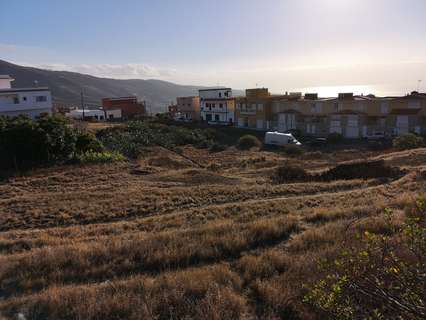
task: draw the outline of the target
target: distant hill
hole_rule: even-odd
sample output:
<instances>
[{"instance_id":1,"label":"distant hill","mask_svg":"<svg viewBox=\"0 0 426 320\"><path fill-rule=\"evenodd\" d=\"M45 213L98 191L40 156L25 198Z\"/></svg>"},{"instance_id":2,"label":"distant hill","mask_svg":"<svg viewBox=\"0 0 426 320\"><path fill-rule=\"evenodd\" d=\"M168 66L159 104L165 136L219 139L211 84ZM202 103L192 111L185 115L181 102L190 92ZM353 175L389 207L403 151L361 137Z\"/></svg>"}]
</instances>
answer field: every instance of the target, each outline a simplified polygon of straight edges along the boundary
<instances>
[{"instance_id":1,"label":"distant hill","mask_svg":"<svg viewBox=\"0 0 426 320\"><path fill-rule=\"evenodd\" d=\"M81 88L84 88L85 102L99 105L102 98L108 97L131 96L136 94L141 100L145 100L154 113L165 111L167 106L179 96L199 95L197 90L204 87L178 85L170 82L158 80L142 80L138 79L130 80L121 80L105 78L100 78L84 74L64 71L53 71L21 66L0 60L0 74L7 74L12 76L16 80L12 83L14 87L33 87L35 79L39 86L48 86L52 93L54 101L67 104L80 105L80 98ZM237 90L236 95L242 92Z\"/></svg>"}]
</instances>

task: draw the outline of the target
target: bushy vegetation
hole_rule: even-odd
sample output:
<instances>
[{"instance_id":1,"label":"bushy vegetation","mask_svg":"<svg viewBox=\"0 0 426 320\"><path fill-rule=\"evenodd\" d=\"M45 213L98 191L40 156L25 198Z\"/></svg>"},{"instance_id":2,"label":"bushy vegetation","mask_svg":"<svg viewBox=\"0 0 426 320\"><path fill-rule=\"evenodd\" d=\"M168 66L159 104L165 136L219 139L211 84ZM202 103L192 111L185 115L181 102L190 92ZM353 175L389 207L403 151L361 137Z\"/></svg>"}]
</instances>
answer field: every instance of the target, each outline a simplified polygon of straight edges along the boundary
<instances>
[{"instance_id":1,"label":"bushy vegetation","mask_svg":"<svg viewBox=\"0 0 426 320\"><path fill-rule=\"evenodd\" d=\"M80 162L81 163L104 163L121 162L126 161L126 158L121 154L116 152L102 151L86 151L86 152L76 155L76 161Z\"/></svg>"},{"instance_id":2,"label":"bushy vegetation","mask_svg":"<svg viewBox=\"0 0 426 320\"><path fill-rule=\"evenodd\" d=\"M426 292L425 288L426 278L426 208L424 200L419 200L412 208L407 211L405 220L401 226L394 223L392 211L386 210L385 216L390 234L375 233L366 231L359 236L362 240L358 246L351 245L343 251L340 257L330 262L323 262L321 267L327 275L316 283L305 297L306 301L311 303L334 319L426 319Z\"/></svg>"},{"instance_id":3,"label":"bushy vegetation","mask_svg":"<svg viewBox=\"0 0 426 320\"><path fill-rule=\"evenodd\" d=\"M348 163L341 164L335 167L328 170L320 175L319 178L324 181L339 180L362 179L367 179L389 177L399 176L399 170L386 165L384 160L377 160L375 161L359 161Z\"/></svg>"},{"instance_id":4,"label":"bushy vegetation","mask_svg":"<svg viewBox=\"0 0 426 320\"><path fill-rule=\"evenodd\" d=\"M397 149L402 150L406 150L411 149L420 148L425 146L425 142L423 138L412 133L408 133L397 137L393 140L393 146Z\"/></svg>"},{"instance_id":5,"label":"bushy vegetation","mask_svg":"<svg viewBox=\"0 0 426 320\"><path fill-rule=\"evenodd\" d=\"M384 160L377 160L375 161L359 161L337 165L336 167L329 169L321 173L315 174L311 174L299 166L295 166L291 164L287 164L279 167L271 177L276 183L313 181L327 181L340 180L363 179L386 178L398 177L401 173L399 169L386 165Z\"/></svg>"},{"instance_id":6,"label":"bushy vegetation","mask_svg":"<svg viewBox=\"0 0 426 320\"><path fill-rule=\"evenodd\" d=\"M221 152L226 150L227 146L219 143L214 143L209 149L209 151L214 153L217 152Z\"/></svg>"},{"instance_id":7,"label":"bushy vegetation","mask_svg":"<svg viewBox=\"0 0 426 320\"><path fill-rule=\"evenodd\" d=\"M259 147L261 146L261 142L260 141L256 136L250 135L245 135L238 139L238 148L242 150L247 150L255 147Z\"/></svg>"},{"instance_id":8,"label":"bushy vegetation","mask_svg":"<svg viewBox=\"0 0 426 320\"><path fill-rule=\"evenodd\" d=\"M62 163L87 152L102 152L104 148L101 142L97 140L94 135L74 129L70 126L67 119L59 116L44 116L36 120L32 120L24 116L20 116L13 118L0 118L0 167L5 170L15 170L26 169L41 165Z\"/></svg>"},{"instance_id":9,"label":"bushy vegetation","mask_svg":"<svg viewBox=\"0 0 426 320\"><path fill-rule=\"evenodd\" d=\"M204 144L209 147L212 144L209 132L198 129L189 129L185 127L172 126L146 121L135 121L129 123L125 128L111 128L103 130L97 134L99 138L107 148L121 153L131 158L136 158L141 155L146 147L153 146L161 146L168 149L174 149L180 146L189 144L198 145Z\"/></svg>"},{"instance_id":10,"label":"bushy vegetation","mask_svg":"<svg viewBox=\"0 0 426 320\"><path fill-rule=\"evenodd\" d=\"M286 164L277 168L275 173L272 177L273 181L277 183L295 182L299 182L311 180L312 178L310 174L305 170L299 166L295 166L290 164Z\"/></svg>"}]
</instances>

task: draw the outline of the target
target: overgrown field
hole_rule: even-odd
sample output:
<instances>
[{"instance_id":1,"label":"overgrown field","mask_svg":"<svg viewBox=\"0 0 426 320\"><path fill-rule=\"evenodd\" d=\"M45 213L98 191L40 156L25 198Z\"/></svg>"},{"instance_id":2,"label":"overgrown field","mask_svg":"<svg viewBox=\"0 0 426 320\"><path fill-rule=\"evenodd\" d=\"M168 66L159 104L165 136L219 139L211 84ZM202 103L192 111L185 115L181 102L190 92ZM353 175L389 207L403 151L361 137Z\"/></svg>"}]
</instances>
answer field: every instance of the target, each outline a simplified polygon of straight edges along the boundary
<instances>
[{"instance_id":1,"label":"overgrown field","mask_svg":"<svg viewBox=\"0 0 426 320\"><path fill-rule=\"evenodd\" d=\"M219 153L187 146L176 152L160 147L152 147L138 160L97 165L71 165L35 170L21 177L15 177L0 183L0 319L102 319L321 319L325 316L303 300L307 290L305 286L312 284L322 276L318 260L336 256L348 242L356 241L356 234L366 231L384 233L390 232L382 214L385 208L391 208L398 219L402 219L406 207L426 191L426 149L386 153L344 150L333 153L315 152L289 156L284 153L261 151L243 151L230 147ZM355 178L339 176L335 167L346 161L359 159L383 163L396 170L385 170L383 176L364 177L358 171ZM293 178L291 182L276 179L279 168L296 164L314 177L331 171L334 178L308 180Z\"/></svg>"}]
</instances>

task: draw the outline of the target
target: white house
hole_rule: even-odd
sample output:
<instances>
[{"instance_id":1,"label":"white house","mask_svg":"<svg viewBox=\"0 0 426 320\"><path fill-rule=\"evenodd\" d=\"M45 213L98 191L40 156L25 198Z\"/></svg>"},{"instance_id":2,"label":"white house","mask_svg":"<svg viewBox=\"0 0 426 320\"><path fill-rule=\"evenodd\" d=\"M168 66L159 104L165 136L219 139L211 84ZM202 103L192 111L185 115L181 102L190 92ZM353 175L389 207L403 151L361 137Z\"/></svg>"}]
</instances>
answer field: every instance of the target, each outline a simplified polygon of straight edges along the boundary
<instances>
[{"instance_id":1,"label":"white house","mask_svg":"<svg viewBox=\"0 0 426 320\"><path fill-rule=\"evenodd\" d=\"M216 88L214 89L207 89L199 90L201 119L211 124L233 124L235 120L235 99L232 95L232 88Z\"/></svg>"},{"instance_id":2,"label":"white house","mask_svg":"<svg viewBox=\"0 0 426 320\"><path fill-rule=\"evenodd\" d=\"M117 109L105 110L101 108L97 109L86 109L85 108L84 113L82 109L75 109L70 111L70 113L66 114L69 117L80 120L83 119L83 114L85 119L89 118L94 119L101 121L112 120L120 119L122 118L122 114L121 109Z\"/></svg>"},{"instance_id":3,"label":"white house","mask_svg":"<svg viewBox=\"0 0 426 320\"><path fill-rule=\"evenodd\" d=\"M21 88L12 88L11 83L14 79L9 76L0 75L0 115L13 117L22 114L29 116L31 118L35 118L43 114L52 114L52 99L50 91L47 87Z\"/></svg>"}]
</instances>

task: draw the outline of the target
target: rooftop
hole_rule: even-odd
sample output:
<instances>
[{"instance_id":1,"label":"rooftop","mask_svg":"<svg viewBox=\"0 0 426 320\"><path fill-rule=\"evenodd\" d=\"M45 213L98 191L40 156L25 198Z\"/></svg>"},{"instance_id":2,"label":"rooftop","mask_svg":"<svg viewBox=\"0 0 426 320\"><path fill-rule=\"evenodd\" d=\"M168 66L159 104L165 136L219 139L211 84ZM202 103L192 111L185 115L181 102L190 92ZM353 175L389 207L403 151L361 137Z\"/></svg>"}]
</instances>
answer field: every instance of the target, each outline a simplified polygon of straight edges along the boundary
<instances>
[{"instance_id":1,"label":"rooftop","mask_svg":"<svg viewBox=\"0 0 426 320\"><path fill-rule=\"evenodd\" d=\"M2 79L15 80L13 78L8 75L1 75L0 73L0 79Z\"/></svg>"},{"instance_id":2,"label":"rooftop","mask_svg":"<svg viewBox=\"0 0 426 320\"><path fill-rule=\"evenodd\" d=\"M34 87L32 88L16 88L0 89L0 93L9 93L22 92L26 92L43 91L49 91L49 88L47 87Z\"/></svg>"}]
</instances>

